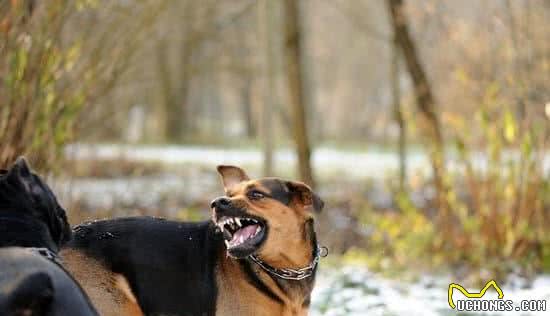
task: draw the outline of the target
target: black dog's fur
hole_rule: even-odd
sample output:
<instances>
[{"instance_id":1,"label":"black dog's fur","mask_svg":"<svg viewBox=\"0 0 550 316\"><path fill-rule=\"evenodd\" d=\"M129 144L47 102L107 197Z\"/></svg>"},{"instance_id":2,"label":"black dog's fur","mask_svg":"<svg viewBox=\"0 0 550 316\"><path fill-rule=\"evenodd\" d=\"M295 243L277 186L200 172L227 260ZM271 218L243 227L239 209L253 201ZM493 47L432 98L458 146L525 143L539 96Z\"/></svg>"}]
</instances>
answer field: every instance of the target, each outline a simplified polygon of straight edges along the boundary
<instances>
[{"instance_id":1,"label":"black dog's fur","mask_svg":"<svg viewBox=\"0 0 550 316\"><path fill-rule=\"evenodd\" d=\"M0 315L7 316L62 316L69 315L94 316L98 315L88 298L77 283L62 267L43 257L24 248L18 247L0 248Z\"/></svg>"},{"instance_id":2,"label":"black dog's fur","mask_svg":"<svg viewBox=\"0 0 550 316\"><path fill-rule=\"evenodd\" d=\"M215 233L215 227L212 222L186 223L148 217L134 217L100 221L81 225L75 228L74 239L69 243L70 247L81 249L89 256L95 258L102 258L108 269L126 277L145 315L215 315L215 302L217 293L214 269L224 246L221 235Z\"/></svg>"},{"instance_id":3,"label":"black dog's fur","mask_svg":"<svg viewBox=\"0 0 550 316\"><path fill-rule=\"evenodd\" d=\"M14 246L25 247L45 247L56 253L61 245L71 239L71 230L67 220L65 210L59 205L55 196L48 186L35 174L31 172L24 158L19 158L10 170L0 170L0 247Z\"/></svg>"},{"instance_id":4,"label":"black dog's fur","mask_svg":"<svg viewBox=\"0 0 550 316\"><path fill-rule=\"evenodd\" d=\"M29 315L86 315L97 315L96 311L76 281L55 261L27 248L45 248L53 254L71 238L71 231L63 208L58 204L55 196L50 189L37 175L32 172L23 158L19 158L11 169L0 171L0 248L0 287L0 315L10 316Z\"/></svg>"}]
</instances>

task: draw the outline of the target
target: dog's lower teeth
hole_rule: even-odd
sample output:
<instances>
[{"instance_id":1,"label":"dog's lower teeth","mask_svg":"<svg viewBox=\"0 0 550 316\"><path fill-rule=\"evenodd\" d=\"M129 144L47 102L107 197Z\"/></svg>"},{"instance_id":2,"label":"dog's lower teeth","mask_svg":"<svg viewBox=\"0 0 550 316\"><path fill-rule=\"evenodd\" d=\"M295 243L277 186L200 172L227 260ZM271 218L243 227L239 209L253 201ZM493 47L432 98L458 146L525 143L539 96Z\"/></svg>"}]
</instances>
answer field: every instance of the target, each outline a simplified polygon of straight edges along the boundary
<instances>
[{"instance_id":1,"label":"dog's lower teeth","mask_svg":"<svg viewBox=\"0 0 550 316\"><path fill-rule=\"evenodd\" d=\"M259 221L251 218L227 217L223 217L217 225L220 229L223 234L224 238L224 242L228 250L242 245L258 236L258 234L262 231L262 227L260 226ZM254 230L250 231L251 225L255 226Z\"/></svg>"}]
</instances>

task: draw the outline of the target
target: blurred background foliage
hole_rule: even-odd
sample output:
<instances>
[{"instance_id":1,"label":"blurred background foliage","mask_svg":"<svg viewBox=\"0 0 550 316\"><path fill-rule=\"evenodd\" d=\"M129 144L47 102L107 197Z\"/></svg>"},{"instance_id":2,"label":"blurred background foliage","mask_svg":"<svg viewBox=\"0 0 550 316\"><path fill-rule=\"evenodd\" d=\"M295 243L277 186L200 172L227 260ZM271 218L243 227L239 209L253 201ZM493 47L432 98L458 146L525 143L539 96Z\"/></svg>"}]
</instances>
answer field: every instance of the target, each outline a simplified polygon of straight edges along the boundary
<instances>
[{"instance_id":1,"label":"blurred background foliage","mask_svg":"<svg viewBox=\"0 0 550 316\"><path fill-rule=\"evenodd\" d=\"M13 160L14 156L24 152L37 157L38 167L54 167L63 145L74 139L78 126L95 102L114 88L120 74L127 70L129 59L146 34L140 34L156 17L159 11L158 5L111 3L89 0L76 1L54 0L44 4L37 1L1 1L0 8L1 36L0 75L2 79L0 98L2 106L0 114L0 140L3 145L0 151L0 163L4 165Z\"/></svg>"},{"instance_id":2,"label":"blurred background foliage","mask_svg":"<svg viewBox=\"0 0 550 316\"><path fill-rule=\"evenodd\" d=\"M204 161L211 161L208 155L195 159L201 163L164 164L160 160L128 154L113 158L99 157L100 149L74 154L75 144L129 144L142 148L222 148L242 151L241 158L252 152L262 153L262 167L250 166L258 174L275 174L299 178L317 187L330 203L319 224L327 244L350 260L360 259L374 269L429 267L506 272L520 269L528 274L550 269L550 224L547 144L550 109L550 4L543 0L497 1L362 1L330 0L272 1L268 0L198 1L5 0L0 2L0 165L5 166L18 155L27 154L39 170L77 179L119 178L124 179L171 174L190 177L182 191L203 184ZM207 218L203 201L215 196L178 200L163 194L155 205L141 206L118 200L105 207L70 204L73 219L140 213L173 216L185 219ZM337 151L374 155L387 153L400 163L382 176L351 176L324 165L323 148ZM278 163L277 156L289 148L297 169ZM414 161L423 157L419 170L413 169ZM341 165L354 173L353 164ZM165 214L162 210L173 208L176 212ZM215 157L220 164L228 156Z\"/></svg>"}]
</instances>

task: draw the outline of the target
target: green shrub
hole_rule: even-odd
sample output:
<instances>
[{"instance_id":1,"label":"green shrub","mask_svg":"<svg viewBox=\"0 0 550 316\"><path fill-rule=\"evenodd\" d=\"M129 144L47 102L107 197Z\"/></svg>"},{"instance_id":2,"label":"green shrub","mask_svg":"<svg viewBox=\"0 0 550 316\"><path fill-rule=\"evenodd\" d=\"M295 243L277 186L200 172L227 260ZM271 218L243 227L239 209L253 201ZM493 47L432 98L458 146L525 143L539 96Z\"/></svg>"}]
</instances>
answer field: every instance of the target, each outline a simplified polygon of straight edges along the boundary
<instances>
[{"instance_id":1,"label":"green shrub","mask_svg":"<svg viewBox=\"0 0 550 316\"><path fill-rule=\"evenodd\" d=\"M114 87L117 79L126 68L135 47L146 34L139 31L151 23L161 6L141 2L131 6L122 6L114 2L102 2L101 7L96 0L55 0L30 2L22 1L0 1L0 112L0 167L9 164L17 156L23 154L29 155L36 168L52 167L54 162L62 157L62 145L73 139L78 128L86 117L84 110L91 107Z\"/></svg>"},{"instance_id":2,"label":"green shrub","mask_svg":"<svg viewBox=\"0 0 550 316\"><path fill-rule=\"evenodd\" d=\"M363 222L374 227L371 244L373 250L384 253L380 257L389 258L400 267L417 262L427 263L431 266L466 266L475 271L486 269L497 273L519 268L532 272L550 268L550 241L549 180L544 168L545 146L547 131L545 117L538 117L526 123L517 119L512 111L500 97L498 86L492 85L487 91L484 101L473 118L464 118L466 129L456 128L452 163L448 163L445 175L446 190L443 196L433 198L445 201L448 213L434 208L435 202L420 210L412 203L408 192L393 191L398 210L382 212L367 211Z\"/></svg>"}]
</instances>

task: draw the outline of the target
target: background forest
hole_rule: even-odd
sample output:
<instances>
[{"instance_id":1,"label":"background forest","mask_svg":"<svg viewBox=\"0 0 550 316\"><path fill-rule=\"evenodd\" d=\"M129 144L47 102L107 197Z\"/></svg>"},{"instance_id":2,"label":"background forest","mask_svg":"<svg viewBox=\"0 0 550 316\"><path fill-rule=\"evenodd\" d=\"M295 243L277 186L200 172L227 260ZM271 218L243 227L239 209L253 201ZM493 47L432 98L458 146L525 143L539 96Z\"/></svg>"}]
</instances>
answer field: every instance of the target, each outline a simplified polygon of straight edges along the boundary
<instances>
[{"instance_id":1,"label":"background forest","mask_svg":"<svg viewBox=\"0 0 550 316\"><path fill-rule=\"evenodd\" d=\"M208 201L222 193L213 166L223 163L242 165L254 176L273 175L300 179L314 186L327 201L327 209L317 218L321 242L329 247L331 255L322 262L329 270L342 264L365 268L365 278L376 276L419 279L433 273L453 276L474 287L492 278L513 284L514 279L541 288L538 278L546 279L547 300L550 291L550 195L548 145L550 131L550 2L545 0L379 0L155 0L0 0L0 167L6 166L23 153L41 173L48 174L73 223L101 217L146 214L192 220L209 218ZM318 314L351 315L352 309L337 312L317 303ZM356 285L347 273L339 276L343 288ZM331 286L317 296L331 302ZM368 288L356 295L378 295Z\"/></svg>"}]
</instances>

